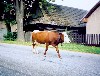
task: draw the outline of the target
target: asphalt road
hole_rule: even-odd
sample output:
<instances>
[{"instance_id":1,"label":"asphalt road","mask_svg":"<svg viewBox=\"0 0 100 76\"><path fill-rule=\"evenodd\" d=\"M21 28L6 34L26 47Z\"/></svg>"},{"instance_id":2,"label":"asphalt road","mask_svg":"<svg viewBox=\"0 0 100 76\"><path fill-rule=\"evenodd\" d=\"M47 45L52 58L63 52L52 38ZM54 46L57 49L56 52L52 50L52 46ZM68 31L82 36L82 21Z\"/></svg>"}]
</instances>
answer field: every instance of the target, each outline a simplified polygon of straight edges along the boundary
<instances>
[{"instance_id":1,"label":"asphalt road","mask_svg":"<svg viewBox=\"0 0 100 76\"><path fill-rule=\"evenodd\" d=\"M60 52L62 59L59 59L55 50L56 49L49 48L49 49L45 58L43 54L44 52L44 48L38 46L39 54L33 54L31 46L26 46L18 45L8 44L0 43L0 76L100 76L100 55L84 53L74 52L66 51L62 50L62 52L60 49Z\"/></svg>"}]
</instances>

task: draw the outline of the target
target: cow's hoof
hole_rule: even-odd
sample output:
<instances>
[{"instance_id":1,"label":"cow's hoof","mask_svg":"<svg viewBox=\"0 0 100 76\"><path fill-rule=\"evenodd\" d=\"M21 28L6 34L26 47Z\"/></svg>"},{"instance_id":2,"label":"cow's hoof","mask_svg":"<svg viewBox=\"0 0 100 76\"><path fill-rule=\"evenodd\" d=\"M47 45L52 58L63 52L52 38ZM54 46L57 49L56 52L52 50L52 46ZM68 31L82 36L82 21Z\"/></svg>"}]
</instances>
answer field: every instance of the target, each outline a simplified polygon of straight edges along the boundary
<instances>
[{"instance_id":1,"label":"cow's hoof","mask_svg":"<svg viewBox=\"0 0 100 76\"><path fill-rule=\"evenodd\" d=\"M33 52L33 54L39 54L39 52Z\"/></svg>"},{"instance_id":2,"label":"cow's hoof","mask_svg":"<svg viewBox=\"0 0 100 76\"><path fill-rule=\"evenodd\" d=\"M46 55L46 53L43 54Z\"/></svg>"},{"instance_id":3,"label":"cow's hoof","mask_svg":"<svg viewBox=\"0 0 100 76\"><path fill-rule=\"evenodd\" d=\"M46 55L43 56L46 57Z\"/></svg>"},{"instance_id":4,"label":"cow's hoof","mask_svg":"<svg viewBox=\"0 0 100 76\"><path fill-rule=\"evenodd\" d=\"M36 54L34 51L33 54Z\"/></svg>"},{"instance_id":5,"label":"cow's hoof","mask_svg":"<svg viewBox=\"0 0 100 76\"><path fill-rule=\"evenodd\" d=\"M58 54L58 57L61 58L60 54Z\"/></svg>"},{"instance_id":6,"label":"cow's hoof","mask_svg":"<svg viewBox=\"0 0 100 76\"><path fill-rule=\"evenodd\" d=\"M44 54L44 57L46 57L46 54Z\"/></svg>"},{"instance_id":7,"label":"cow's hoof","mask_svg":"<svg viewBox=\"0 0 100 76\"><path fill-rule=\"evenodd\" d=\"M58 59L63 59L61 57Z\"/></svg>"},{"instance_id":8,"label":"cow's hoof","mask_svg":"<svg viewBox=\"0 0 100 76\"><path fill-rule=\"evenodd\" d=\"M59 57L57 58L61 59L63 58Z\"/></svg>"},{"instance_id":9,"label":"cow's hoof","mask_svg":"<svg viewBox=\"0 0 100 76\"><path fill-rule=\"evenodd\" d=\"M39 52L36 52L36 54L39 54Z\"/></svg>"}]
</instances>

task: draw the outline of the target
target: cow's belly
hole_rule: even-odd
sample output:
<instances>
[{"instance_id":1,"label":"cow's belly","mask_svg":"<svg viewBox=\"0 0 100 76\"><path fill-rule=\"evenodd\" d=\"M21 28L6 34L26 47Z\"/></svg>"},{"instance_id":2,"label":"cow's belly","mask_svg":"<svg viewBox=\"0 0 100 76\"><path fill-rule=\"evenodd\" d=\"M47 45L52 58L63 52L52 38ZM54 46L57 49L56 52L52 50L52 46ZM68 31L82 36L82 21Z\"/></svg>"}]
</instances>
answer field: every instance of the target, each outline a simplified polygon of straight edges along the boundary
<instances>
[{"instance_id":1,"label":"cow's belly","mask_svg":"<svg viewBox=\"0 0 100 76\"><path fill-rule=\"evenodd\" d=\"M41 41L37 41L37 43L44 44L47 42Z\"/></svg>"},{"instance_id":2,"label":"cow's belly","mask_svg":"<svg viewBox=\"0 0 100 76\"><path fill-rule=\"evenodd\" d=\"M35 42L38 43L43 44L48 43L43 39L36 39Z\"/></svg>"}]
</instances>

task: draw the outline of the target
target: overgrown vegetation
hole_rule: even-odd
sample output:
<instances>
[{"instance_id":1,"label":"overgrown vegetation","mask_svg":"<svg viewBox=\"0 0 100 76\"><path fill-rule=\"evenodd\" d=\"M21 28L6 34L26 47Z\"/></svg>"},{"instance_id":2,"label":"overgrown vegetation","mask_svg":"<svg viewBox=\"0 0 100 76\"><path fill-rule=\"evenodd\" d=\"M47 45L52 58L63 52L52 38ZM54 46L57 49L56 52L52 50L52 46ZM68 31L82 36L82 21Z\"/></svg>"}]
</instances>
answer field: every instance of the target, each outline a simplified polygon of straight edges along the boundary
<instances>
[{"instance_id":1,"label":"overgrown vegetation","mask_svg":"<svg viewBox=\"0 0 100 76\"><path fill-rule=\"evenodd\" d=\"M0 0L0 4L1 10L0 8L1 12L0 10L0 16L2 16L2 20L5 21L7 30L7 32L11 32L11 24L17 24L17 40L20 41L25 41L24 38L23 26L28 25L31 20L42 17L44 16L45 12L49 11L53 11L51 9L55 8L54 7L50 5L49 4L50 1L54 2L56 0ZM40 12L42 14L40 17ZM13 39L11 38L10 38L11 40ZM39 16L35 16L38 15L39 15Z\"/></svg>"},{"instance_id":2,"label":"overgrown vegetation","mask_svg":"<svg viewBox=\"0 0 100 76\"><path fill-rule=\"evenodd\" d=\"M63 44L63 46L59 45L59 48L67 51L73 51L80 52L91 53L96 54L100 54L100 47L91 46L87 46L79 44L71 43L67 43L69 44ZM13 44L23 45L32 46L32 42L25 42L11 41L2 41L2 43L6 43ZM45 45L41 45L39 46L45 47ZM50 45L50 47L51 47L51 46Z\"/></svg>"},{"instance_id":3,"label":"overgrown vegetation","mask_svg":"<svg viewBox=\"0 0 100 76\"><path fill-rule=\"evenodd\" d=\"M15 32L7 32L7 35L2 36L4 37L4 40L15 41L17 38L17 33Z\"/></svg>"}]
</instances>

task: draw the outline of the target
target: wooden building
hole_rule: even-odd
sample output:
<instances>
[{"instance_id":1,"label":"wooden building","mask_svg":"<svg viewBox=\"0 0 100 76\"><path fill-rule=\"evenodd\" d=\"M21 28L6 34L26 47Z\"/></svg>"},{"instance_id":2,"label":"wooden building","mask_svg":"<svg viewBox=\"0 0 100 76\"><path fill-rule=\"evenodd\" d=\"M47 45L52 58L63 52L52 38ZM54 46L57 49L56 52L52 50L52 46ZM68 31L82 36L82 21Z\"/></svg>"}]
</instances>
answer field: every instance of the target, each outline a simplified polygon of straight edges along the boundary
<instances>
[{"instance_id":1,"label":"wooden building","mask_svg":"<svg viewBox=\"0 0 100 76\"><path fill-rule=\"evenodd\" d=\"M100 45L100 1L86 14L82 19L82 21L87 23L86 26L86 43L92 45Z\"/></svg>"}]
</instances>

